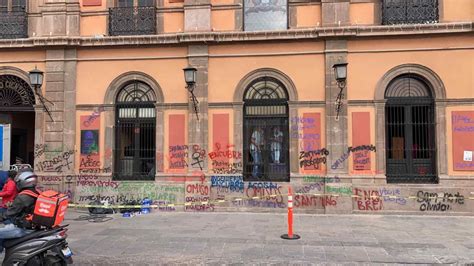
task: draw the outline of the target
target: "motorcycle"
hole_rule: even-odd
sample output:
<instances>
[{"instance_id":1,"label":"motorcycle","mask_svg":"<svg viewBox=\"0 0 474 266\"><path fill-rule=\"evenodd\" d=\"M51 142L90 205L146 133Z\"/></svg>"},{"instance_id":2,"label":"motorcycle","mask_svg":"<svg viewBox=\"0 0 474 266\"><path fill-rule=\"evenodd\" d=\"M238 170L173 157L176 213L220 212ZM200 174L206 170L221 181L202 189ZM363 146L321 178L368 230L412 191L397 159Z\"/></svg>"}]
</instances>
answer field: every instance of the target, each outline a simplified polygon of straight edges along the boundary
<instances>
[{"instance_id":1,"label":"motorcycle","mask_svg":"<svg viewBox=\"0 0 474 266\"><path fill-rule=\"evenodd\" d=\"M50 229L39 230L20 238L12 239L4 241L3 245L5 249L5 257L2 264L4 266L18 266L22 265L29 266L41 266L45 265L50 266L61 266L73 263L72 256L73 255L66 240L67 236L67 225L65 225Z\"/></svg>"}]
</instances>

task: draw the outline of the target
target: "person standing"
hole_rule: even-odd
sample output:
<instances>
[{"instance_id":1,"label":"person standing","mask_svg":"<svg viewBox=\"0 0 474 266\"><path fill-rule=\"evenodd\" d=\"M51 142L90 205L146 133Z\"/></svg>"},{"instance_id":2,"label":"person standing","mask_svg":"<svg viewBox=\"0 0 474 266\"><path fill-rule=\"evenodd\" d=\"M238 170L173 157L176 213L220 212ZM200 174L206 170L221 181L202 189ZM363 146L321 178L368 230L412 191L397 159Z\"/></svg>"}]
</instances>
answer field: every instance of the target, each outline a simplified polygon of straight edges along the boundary
<instances>
[{"instance_id":1,"label":"person standing","mask_svg":"<svg viewBox=\"0 0 474 266\"><path fill-rule=\"evenodd\" d=\"M14 179L17 174L17 172L13 170L9 170L11 171L8 171L8 178L1 192L0 191L0 196L2 200L0 204L0 214L2 214L7 211L8 207L14 200L18 193Z\"/></svg>"},{"instance_id":2,"label":"person standing","mask_svg":"<svg viewBox=\"0 0 474 266\"><path fill-rule=\"evenodd\" d=\"M258 126L256 126L251 136L250 149L253 161L253 166L252 175L254 178L258 178L261 174L261 169L260 171L262 160L262 147L264 144L264 133L262 128Z\"/></svg>"},{"instance_id":3,"label":"person standing","mask_svg":"<svg viewBox=\"0 0 474 266\"><path fill-rule=\"evenodd\" d=\"M273 163L277 163L278 164L280 163L282 146L283 138L283 133L280 129L279 127L274 127L273 130L271 145L270 145Z\"/></svg>"}]
</instances>

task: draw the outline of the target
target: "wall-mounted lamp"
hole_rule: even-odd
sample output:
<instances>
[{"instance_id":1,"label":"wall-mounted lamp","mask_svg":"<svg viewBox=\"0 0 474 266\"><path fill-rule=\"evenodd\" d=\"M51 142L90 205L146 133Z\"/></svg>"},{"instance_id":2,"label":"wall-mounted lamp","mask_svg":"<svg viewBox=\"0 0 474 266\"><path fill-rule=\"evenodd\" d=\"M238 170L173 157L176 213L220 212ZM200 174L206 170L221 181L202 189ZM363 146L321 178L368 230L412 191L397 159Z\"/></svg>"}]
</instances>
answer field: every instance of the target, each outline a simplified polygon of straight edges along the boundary
<instances>
[{"instance_id":1,"label":"wall-mounted lamp","mask_svg":"<svg viewBox=\"0 0 474 266\"><path fill-rule=\"evenodd\" d=\"M194 93L197 75L196 76L197 70L197 69L193 67L189 66L183 69L184 73L184 76L186 84L186 89L190 92L191 96L191 100L193 104L194 110L198 121L199 121L199 117L198 112L199 114L198 105L199 103Z\"/></svg>"},{"instance_id":2,"label":"wall-mounted lamp","mask_svg":"<svg viewBox=\"0 0 474 266\"><path fill-rule=\"evenodd\" d=\"M347 67L348 63L339 63L333 65L334 72L335 74L335 78L339 89L340 89L337 97L335 102L336 106L336 116L335 120L338 121L339 119L339 114L341 110L342 106L343 90L344 89L346 85L347 73Z\"/></svg>"},{"instance_id":3,"label":"wall-mounted lamp","mask_svg":"<svg viewBox=\"0 0 474 266\"><path fill-rule=\"evenodd\" d=\"M43 83L43 74L45 73L35 67L35 69L30 71L29 74L30 84L34 87L35 91L41 87Z\"/></svg>"},{"instance_id":4,"label":"wall-mounted lamp","mask_svg":"<svg viewBox=\"0 0 474 266\"><path fill-rule=\"evenodd\" d=\"M43 84L44 72L40 70L39 71L35 65L35 69L29 71L29 75L30 83L33 88L34 92L37 96L38 98L41 102L45 110L48 114L52 121L54 122L53 118L49 110L46 106L44 101L46 101L53 105L55 104L43 97L41 92L41 88Z\"/></svg>"},{"instance_id":5,"label":"wall-mounted lamp","mask_svg":"<svg viewBox=\"0 0 474 266\"><path fill-rule=\"evenodd\" d=\"M194 90L194 86L196 82L196 75L197 69L193 67L189 66L183 69L184 73L185 81L187 85L186 89L187 88L190 91Z\"/></svg>"}]
</instances>

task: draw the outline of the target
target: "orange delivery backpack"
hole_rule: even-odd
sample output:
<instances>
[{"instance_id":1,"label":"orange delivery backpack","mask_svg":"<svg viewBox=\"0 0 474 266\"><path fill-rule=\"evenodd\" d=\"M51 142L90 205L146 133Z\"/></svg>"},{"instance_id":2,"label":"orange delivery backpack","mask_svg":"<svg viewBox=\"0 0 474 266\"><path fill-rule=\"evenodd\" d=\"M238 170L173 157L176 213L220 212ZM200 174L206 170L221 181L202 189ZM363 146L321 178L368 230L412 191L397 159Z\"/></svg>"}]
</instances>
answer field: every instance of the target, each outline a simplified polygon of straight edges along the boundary
<instances>
[{"instance_id":1,"label":"orange delivery backpack","mask_svg":"<svg viewBox=\"0 0 474 266\"><path fill-rule=\"evenodd\" d=\"M31 220L34 224L51 228L51 227L55 227L61 224L64 218L68 204L68 196L64 194L51 190L44 191L37 194L29 190L23 190L19 194L29 195L33 197L37 198L35 205L34 212L31 218Z\"/></svg>"}]
</instances>

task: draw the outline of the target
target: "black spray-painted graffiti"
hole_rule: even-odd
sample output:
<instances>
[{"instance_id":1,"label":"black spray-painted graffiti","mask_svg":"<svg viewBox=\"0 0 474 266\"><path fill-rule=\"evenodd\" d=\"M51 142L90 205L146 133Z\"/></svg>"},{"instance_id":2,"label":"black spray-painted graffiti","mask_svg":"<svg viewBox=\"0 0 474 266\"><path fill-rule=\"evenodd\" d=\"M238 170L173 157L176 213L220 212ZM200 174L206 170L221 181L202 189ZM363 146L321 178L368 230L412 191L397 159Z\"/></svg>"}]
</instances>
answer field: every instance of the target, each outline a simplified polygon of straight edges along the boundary
<instances>
[{"instance_id":1,"label":"black spray-painted graffiti","mask_svg":"<svg viewBox=\"0 0 474 266\"><path fill-rule=\"evenodd\" d=\"M71 164L73 159L72 155L74 154L74 150L70 150L63 153L55 157L50 160L47 160L41 161L35 164L36 170L42 172L51 171L55 171L59 173L63 172L65 170L72 170Z\"/></svg>"},{"instance_id":2,"label":"black spray-painted graffiti","mask_svg":"<svg viewBox=\"0 0 474 266\"><path fill-rule=\"evenodd\" d=\"M319 166L321 163L326 164L327 160L326 156L329 156L329 151L325 148L323 148L319 150L307 151L301 151L299 156L300 162L300 168L306 167L308 166L312 166L316 169L319 169Z\"/></svg>"},{"instance_id":3,"label":"black spray-painted graffiti","mask_svg":"<svg viewBox=\"0 0 474 266\"><path fill-rule=\"evenodd\" d=\"M202 149L199 145L193 145L192 158L193 162L191 164L192 167L196 167L196 164L200 169L202 172L203 168L204 161L206 157L206 150Z\"/></svg>"},{"instance_id":4,"label":"black spray-painted graffiti","mask_svg":"<svg viewBox=\"0 0 474 266\"><path fill-rule=\"evenodd\" d=\"M376 152L376 147L373 145L360 145L362 146L352 147L348 147L347 151L337 160L331 165L331 169L337 169L339 166L341 164L346 160L348 159L351 152L362 151L364 150L368 151L372 151Z\"/></svg>"},{"instance_id":5,"label":"black spray-painted graffiti","mask_svg":"<svg viewBox=\"0 0 474 266\"><path fill-rule=\"evenodd\" d=\"M439 211L443 212L445 211L452 210L452 205L455 204L464 205L464 196L458 192L454 194L450 193L446 193L426 192L421 190L417 192L417 202L420 203L420 211Z\"/></svg>"}]
</instances>

